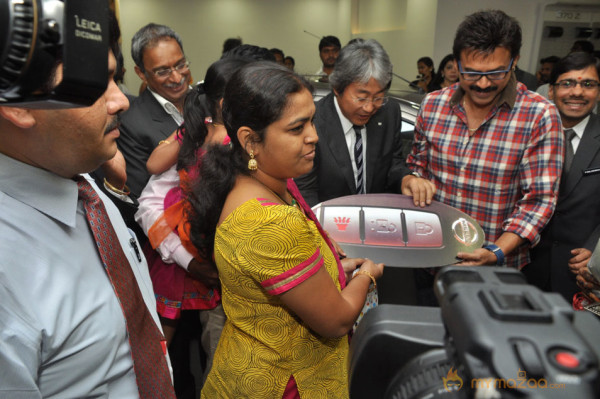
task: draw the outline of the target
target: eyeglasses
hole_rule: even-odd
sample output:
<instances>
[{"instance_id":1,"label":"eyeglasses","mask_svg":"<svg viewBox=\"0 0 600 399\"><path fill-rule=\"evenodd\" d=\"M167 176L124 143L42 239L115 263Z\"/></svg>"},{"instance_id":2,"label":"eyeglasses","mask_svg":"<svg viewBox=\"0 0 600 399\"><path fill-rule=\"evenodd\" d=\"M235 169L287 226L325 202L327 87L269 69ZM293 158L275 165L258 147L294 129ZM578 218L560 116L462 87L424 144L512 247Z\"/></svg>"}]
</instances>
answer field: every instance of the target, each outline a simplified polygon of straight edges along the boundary
<instances>
[{"instance_id":1,"label":"eyeglasses","mask_svg":"<svg viewBox=\"0 0 600 399\"><path fill-rule=\"evenodd\" d=\"M155 76L161 78L166 78L170 76L173 71L175 71L181 74L187 72L189 68L190 63L189 61L185 61L179 64L178 64L172 68L162 68L152 71Z\"/></svg>"},{"instance_id":2,"label":"eyeglasses","mask_svg":"<svg viewBox=\"0 0 600 399\"><path fill-rule=\"evenodd\" d=\"M458 65L459 71L462 77L466 81L478 81L481 77L485 76L490 80L500 80L504 79L511 70L513 62L513 59L511 58L509 66L506 70L500 70L485 72L467 72L463 71L462 66L460 61L458 61Z\"/></svg>"},{"instance_id":3,"label":"eyeglasses","mask_svg":"<svg viewBox=\"0 0 600 399\"><path fill-rule=\"evenodd\" d=\"M588 80L578 81L571 79L565 79L567 80L562 80L553 84L553 86L556 86L563 90L569 90L574 88L579 84L583 90L594 90L599 86L599 82L594 80Z\"/></svg>"},{"instance_id":4,"label":"eyeglasses","mask_svg":"<svg viewBox=\"0 0 600 399\"><path fill-rule=\"evenodd\" d=\"M384 97L369 98L361 97L352 97L353 101L357 104L362 107L365 107L367 104L372 103L374 107L380 107L384 105L388 102L389 98L384 96Z\"/></svg>"}]
</instances>

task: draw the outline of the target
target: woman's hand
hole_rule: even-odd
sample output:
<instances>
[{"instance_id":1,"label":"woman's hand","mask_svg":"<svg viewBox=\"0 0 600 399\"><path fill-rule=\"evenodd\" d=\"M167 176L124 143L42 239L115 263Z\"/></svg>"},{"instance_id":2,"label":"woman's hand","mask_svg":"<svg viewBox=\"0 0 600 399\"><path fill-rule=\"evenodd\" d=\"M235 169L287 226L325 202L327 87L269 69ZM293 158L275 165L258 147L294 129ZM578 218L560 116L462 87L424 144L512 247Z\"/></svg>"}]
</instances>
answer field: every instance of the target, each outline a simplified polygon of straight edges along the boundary
<instances>
[{"instance_id":1,"label":"woman's hand","mask_svg":"<svg viewBox=\"0 0 600 399\"><path fill-rule=\"evenodd\" d=\"M361 258L344 258L340 260L346 277L346 281L350 281L352 277L352 273L361 265L363 264L365 260Z\"/></svg>"},{"instance_id":2,"label":"woman's hand","mask_svg":"<svg viewBox=\"0 0 600 399\"><path fill-rule=\"evenodd\" d=\"M347 256L346 254L339 244L331 237L327 231L324 232L328 235L327 236L331 242L340 259L344 258Z\"/></svg>"},{"instance_id":3,"label":"woman's hand","mask_svg":"<svg viewBox=\"0 0 600 399\"><path fill-rule=\"evenodd\" d=\"M383 274L384 264L382 263L375 263L371 260L367 258L365 258L363 263L361 264L360 269L370 273L376 280L380 278Z\"/></svg>"}]
</instances>

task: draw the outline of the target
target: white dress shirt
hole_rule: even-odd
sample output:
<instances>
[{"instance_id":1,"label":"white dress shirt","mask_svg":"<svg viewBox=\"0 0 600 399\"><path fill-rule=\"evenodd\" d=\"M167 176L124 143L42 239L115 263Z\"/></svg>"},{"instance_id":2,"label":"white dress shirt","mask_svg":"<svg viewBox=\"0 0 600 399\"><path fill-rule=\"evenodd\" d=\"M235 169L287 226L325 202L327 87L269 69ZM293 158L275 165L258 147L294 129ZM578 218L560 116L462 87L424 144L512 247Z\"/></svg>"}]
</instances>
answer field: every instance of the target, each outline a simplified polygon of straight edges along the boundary
<instances>
[{"instance_id":1,"label":"white dress shirt","mask_svg":"<svg viewBox=\"0 0 600 399\"><path fill-rule=\"evenodd\" d=\"M574 129L575 135L571 141L572 146L574 155L576 152L584 132L590 118L589 114L588 116L581 121L570 129Z\"/></svg>"},{"instance_id":2,"label":"white dress shirt","mask_svg":"<svg viewBox=\"0 0 600 399\"><path fill-rule=\"evenodd\" d=\"M180 127L184 120L184 119L182 114L175 105L160 95L152 90L148 86L148 89L155 98L163 108L173 119Z\"/></svg>"},{"instance_id":3,"label":"white dress shirt","mask_svg":"<svg viewBox=\"0 0 600 399\"><path fill-rule=\"evenodd\" d=\"M354 128L354 126L350 120L345 117L340 108L336 96L333 101L344 132L347 147L350 157L354 175L355 185L357 182L357 171L354 153L354 147L356 143L356 134ZM366 156L367 142L366 125L361 128L363 163L363 185L366 193L367 181L367 161Z\"/></svg>"}]
</instances>

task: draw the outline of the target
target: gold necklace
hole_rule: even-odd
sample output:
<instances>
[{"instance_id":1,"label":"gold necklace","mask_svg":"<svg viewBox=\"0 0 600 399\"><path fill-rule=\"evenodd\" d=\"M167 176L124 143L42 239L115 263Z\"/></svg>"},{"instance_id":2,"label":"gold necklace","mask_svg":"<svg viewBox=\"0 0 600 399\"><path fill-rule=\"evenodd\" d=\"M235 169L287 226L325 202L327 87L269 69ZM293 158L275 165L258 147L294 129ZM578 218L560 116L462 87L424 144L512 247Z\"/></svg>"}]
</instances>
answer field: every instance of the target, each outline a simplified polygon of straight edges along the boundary
<instances>
[{"instance_id":1,"label":"gold necklace","mask_svg":"<svg viewBox=\"0 0 600 399\"><path fill-rule=\"evenodd\" d=\"M474 128L468 128L469 133L473 133L477 131L481 126L481 123L478 127ZM465 110L465 115L466 113L466 101L464 97L463 98L462 103L463 107ZM467 118L468 120L468 116L467 114Z\"/></svg>"}]
</instances>

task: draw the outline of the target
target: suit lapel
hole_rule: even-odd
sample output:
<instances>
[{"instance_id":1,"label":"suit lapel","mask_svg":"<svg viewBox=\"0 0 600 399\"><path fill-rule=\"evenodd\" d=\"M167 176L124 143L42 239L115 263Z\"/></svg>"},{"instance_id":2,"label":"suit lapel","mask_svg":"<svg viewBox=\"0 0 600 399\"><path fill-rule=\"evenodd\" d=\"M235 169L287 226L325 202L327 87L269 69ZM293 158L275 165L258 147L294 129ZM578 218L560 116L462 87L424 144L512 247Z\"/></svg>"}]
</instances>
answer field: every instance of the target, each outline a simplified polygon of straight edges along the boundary
<instances>
[{"instance_id":1,"label":"suit lapel","mask_svg":"<svg viewBox=\"0 0 600 399\"><path fill-rule=\"evenodd\" d=\"M367 175L367 182L366 191L368 194L371 190L374 175L377 171L378 159L379 155L384 152L382 148L384 135L383 133L384 125L382 121L382 117L383 113L380 110L370 119L366 126L367 130L367 143L366 147L367 151L366 155Z\"/></svg>"},{"instance_id":2,"label":"suit lapel","mask_svg":"<svg viewBox=\"0 0 600 399\"><path fill-rule=\"evenodd\" d=\"M327 110L324 116L327 132L322 135L326 137L326 145L329 147L334 159L352 192L356 193L356 185L350 155L348 151L345 136L334 102L334 94L330 93L323 101L328 101L324 104Z\"/></svg>"},{"instance_id":3,"label":"suit lapel","mask_svg":"<svg viewBox=\"0 0 600 399\"><path fill-rule=\"evenodd\" d=\"M569 173L567 174L563 192L560 196L567 196L577 185L583 176L583 172L589 165L600 149L600 122L597 116L592 114L585 129L572 163Z\"/></svg>"},{"instance_id":4,"label":"suit lapel","mask_svg":"<svg viewBox=\"0 0 600 399\"><path fill-rule=\"evenodd\" d=\"M144 101L148 106L149 113L151 117L156 124L157 130L160 131L164 138L168 137L177 129L178 125L173 119L170 114L168 114L156 99L152 93L147 89L142 94L144 97Z\"/></svg>"}]
</instances>

